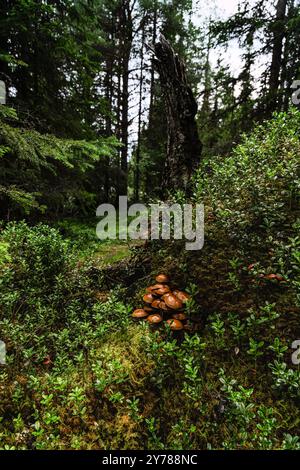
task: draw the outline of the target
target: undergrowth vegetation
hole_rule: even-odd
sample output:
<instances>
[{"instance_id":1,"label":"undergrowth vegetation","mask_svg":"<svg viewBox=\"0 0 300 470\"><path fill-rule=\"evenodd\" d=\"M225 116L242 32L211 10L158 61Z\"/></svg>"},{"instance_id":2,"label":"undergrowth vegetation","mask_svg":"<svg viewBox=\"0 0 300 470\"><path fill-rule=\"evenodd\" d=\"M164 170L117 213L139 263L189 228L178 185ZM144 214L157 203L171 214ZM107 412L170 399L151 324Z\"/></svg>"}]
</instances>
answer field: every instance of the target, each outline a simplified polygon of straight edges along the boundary
<instances>
[{"instance_id":1,"label":"undergrowth vegetation","mask_svg":"<svg viewBox=\"0 0 300 470\"><path fill-rule=\"evenodd\" d=\"M300 338L299 313L300 260L299 217L299 192L300 112L292 111L288 114L277 114L273 120L259 127L236 148L232 157L218 158L204 165L196 180L195 200L204 201L207 209L206 242L202 252L186 252L180 243L154 243L145 248L136 248L142 260L151 259L150 268L143 278L137 273L132 295L127 288L126 279L109 292L103 281L107 272L90 261L96 251L90 230L81 231L76 224L64 221L55 228L41 224L32 227L23 222L11 223L1 230L0 253L1 286L0 339L5 342L7 350L6 365L0 366L0 448L9 449L300 449L300 373L294 341ZM133 323L130 314L147 280L159 269L168 271L179 287L188 285L193 298L187 309L194 328L179 342L167 328L152 332L145 322ZM141 262L135 263L134 256L127 261L130 269L137 272ZM78 250L85 256L78 263ZM85 245L92 246L86 257Z\"/></svg>"},{"instance_id":2,"label":"undergrowth vegetation","mask_svg":"<svg viewBox=\"0 0 300 470\"><path fill-rule=\"evenodd\" d=\"M226 233L226 237L236 246L236 269L239 265L238 257L252 256L251 269L256 277L257 272L272 273L274 269L282 274L286 281L290 280L296 290L299 299L300 211L299 205L300 197L300 112L292 107L288 113L275 113L274 119L257 126L249 136L244 136L243 142L235 148L231 156L216 158L206 163L196 177L195 200L203 200L206 206L207 216L219 230Z\"/></svg>"}]
</instances>

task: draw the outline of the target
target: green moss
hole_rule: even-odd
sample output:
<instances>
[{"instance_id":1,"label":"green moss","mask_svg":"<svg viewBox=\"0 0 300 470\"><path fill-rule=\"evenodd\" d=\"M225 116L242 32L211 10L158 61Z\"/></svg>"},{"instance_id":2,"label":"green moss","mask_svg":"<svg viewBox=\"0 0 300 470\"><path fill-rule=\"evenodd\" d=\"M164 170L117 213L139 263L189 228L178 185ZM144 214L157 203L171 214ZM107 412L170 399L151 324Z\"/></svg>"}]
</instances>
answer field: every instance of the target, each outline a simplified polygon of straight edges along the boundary
<instances>
[{"instance_id":1,"label":"green moss","mask_svg":"<svg viewBox=\"0 0 300 470\"><path fill-rule=\"evenodd\" d=\"M0 366L0 448L38 449L300 449L299 391L300 387L299 365L292 363L292 342L300 337L299 312L299 243L294 172L282 171L278 182L273 172L286 167L295 169L299 137L295 124L300 118L293 113L288 116L278 115L273 122L265 124L268 134L265 138L261 127L235 151L238 164L235 169L232 157L224 165L213 161L213 175L204 181L209 189L210 219L206 226L205 246L201 252L185 252L182 242L166 243L156 241L134 251L134 256L108 270L100 267L128 254L128 246L119 242L98 242L95 238L95 221L64 220L57 224L61 233L41 227L30 228L23 224L8 228L2 241L0 332L7 346L7 366ZM140 305L143 290L157 272L167 271L176 286L189 289L193 297L188 309L192 331L177 339L167 330L150 331L146 322L133 323L130 314L133 307ZM250 194L258 203L258 213L266 215L267 221L256 230L253 224L255 211L249 210ZM278 206L275 194L278 185L285 190L290 186L293 194L290 205L285 191L282 205ZM100 280L112 272L113 291L102 290ZM71 244L80 261L75 263L68 250ZM232 190L242 197L233 203L229 196ZM283 161L272 161L272 151L277 157L283 152ZM255 197L267 193L262 203ZM133 282L127 289L129 272ZM228 233L232 225L235 233ZM223 190L227 192L222 203ZM223 175L227 184L222 186Z\"/></svg>"}]
</instances>

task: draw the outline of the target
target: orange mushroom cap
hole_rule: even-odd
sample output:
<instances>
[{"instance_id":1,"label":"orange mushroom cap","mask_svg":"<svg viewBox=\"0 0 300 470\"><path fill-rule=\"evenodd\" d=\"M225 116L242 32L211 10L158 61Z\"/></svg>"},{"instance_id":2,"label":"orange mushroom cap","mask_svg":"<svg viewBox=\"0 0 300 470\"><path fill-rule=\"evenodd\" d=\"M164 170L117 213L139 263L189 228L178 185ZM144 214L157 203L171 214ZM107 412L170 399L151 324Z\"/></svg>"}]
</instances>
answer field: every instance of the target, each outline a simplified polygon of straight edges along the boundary
<instances>
[{"instance_id":1,"label":"orange mushroom cap","mask_svg":"<svg viewBox=\"0 0 300 470\"><path fill-rule=\"evenodd\" d=\"M183 305L182 301L179 299L178 298L178 297L171 293L168 293L163 296L163 300L169 308L176 310L182 309Z\"/></svg>"},{"instance_id":2,"label":"orange mushroom cap","mask_svg":"<svg viewBox=\"0 0 300 470\"><path fill-rule=\"evenodd\" d=\"M144 295L143 298L144 302L148 304L151 304L154 300L154 296L150 293L148 293Z\"/></svg>"},{"instance_id":3,"label":"orange mushroom cap","mask_svg":"<svg viewBox=\"0 0 300 470\"><path fill-rule=\"evenodd\" d=\"M183 312L177 312L173 314L172 317L173 318L177 320L183 321L187 320L187 315Z\"/></svg>"},{"instance_id":4,"label":"orange mushroom cap","mask_svg":"<svg viewBox=\"0 0 300 470\"><path fill-rule=\"evenodd\" d=\"M158 299L154 300L151 304L151 308L152 307L155 309L159 309L160 307L160 303L162 302Z\"/></svg>"},{"instance_id":5,"label":"orange mushroom cap","mask_svg":"<svg viewBox=\"0 0 300 470\"><path fill-rule=\"evenodd\" d=\"M147 321L151 324L157 324L161 322L162 322L163 319L161 315L157 314L153 314L153 315L148 316Z\"/></svg>"},{"instance_id":6,"label":"orange mushroom cap","mask_svg":"<svg viewBox=\"0 0 300 470\"><path fill-rule=\"evenodd\" d=\"M270 274L263 276L267 279L277 279L277 275L275 274Z\"/></svg>"},{"instance_id":7,"label":"orange mushroom cap","mask_svg":"<svg viewBox=\"0 0 300 470\"><path fill-rule=\"evenodd\" d=\"M183 325L181 321L179 320L174 319L171 319L167 320L167 322L168 326L169 325L171 330L174 331L178 331L183 329Z\"/></svg>"},{"instance_id":8,"label":"orange mushroom cap","mask_svg":"<svg viewBox=\"0 0 300 470\"><path fill-rule=\"evenodd\" d=\"M165 287L165 284L159 283L151 286L149 286L149 289L151 289L151 291L154 291Z\"/></svg>"},{"instance_id":9,"label":"orange mushroom cap","mask_svg":"<svg viewBox=\"0 0 300 470\"><path fill-rule=\"evenodd\" d=\"M176 290L172 293L177 296L176 297L184 303L188 301L190 299L190 295L187 293L183 291L177 290Z\"/></svg>"},{"instance_id":10,"label":"orange mushroom cap","mask_svg":"<svg viewBox=\"0 0 300 470\"><path fill-rule=\"evenodd\" d=\"M167 311L171 310L169 308L164 301L161 301L159 305L159 308L162 310Z\"/></svg>"},{"instance_id":11,"label":"orange mushroom cap","mask_svg":"<svg viewBox=\"0 0 300 470\"><path fill-rule=\"evenodd\" d=\"M156 276L156 281L159 283L168 283L169 281L169 277L167 275L163 274L160 274Z\"/></svg>"},{"instance_id":12,"label":"orange mushroom cap","mask_svg":"<svg viewBox=\"0 0 300 470\"><path fill-rule=\"evenodd\" d=\"M167 286L163 286L165 287L162 287L154 291L155 295L161 296L167 294L169 291L170 293L170 288Z\"/></svg>"},{"instance_id":13,"label":"orange mushroom cap","mask_svg":"<svg viewBox=\"0 0 300 470\"><path fill-rule=\"evenodd\" d=\"M137 309L132 313L132 317L135 318L140 319L145 318L149 315L148 314L144 309Z\"/></svg>"}]
</instances>

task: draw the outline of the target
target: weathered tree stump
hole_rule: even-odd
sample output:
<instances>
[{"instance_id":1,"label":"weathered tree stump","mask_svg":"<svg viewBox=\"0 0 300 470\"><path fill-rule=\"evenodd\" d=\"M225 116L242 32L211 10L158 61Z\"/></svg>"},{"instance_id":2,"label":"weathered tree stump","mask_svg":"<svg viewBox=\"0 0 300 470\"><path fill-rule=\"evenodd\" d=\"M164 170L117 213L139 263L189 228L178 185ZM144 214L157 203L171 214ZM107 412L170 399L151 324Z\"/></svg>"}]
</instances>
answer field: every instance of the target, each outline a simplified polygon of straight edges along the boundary
<instances>
[{"instance_id":1,"label":"weathered tree stump","mask_svg":"<svg viewBox=\"0 0 300 470\"><path fill-rule=\"evenodd\" d=\"M161 35L159 42L154 45L154 50L156 58L155 63L160 76L160 80L165 102L168 128L167 153L165 163L162 186L164 196L169 191L178 190L182 190L189 194L190 190L190 181L192 174L199 165L202 149L202 145L199 138L195 117L197 113L197 104L190 87L187 82L185 66L181 59L175 53L168 41Z\"/></svg>"}]
</instances>

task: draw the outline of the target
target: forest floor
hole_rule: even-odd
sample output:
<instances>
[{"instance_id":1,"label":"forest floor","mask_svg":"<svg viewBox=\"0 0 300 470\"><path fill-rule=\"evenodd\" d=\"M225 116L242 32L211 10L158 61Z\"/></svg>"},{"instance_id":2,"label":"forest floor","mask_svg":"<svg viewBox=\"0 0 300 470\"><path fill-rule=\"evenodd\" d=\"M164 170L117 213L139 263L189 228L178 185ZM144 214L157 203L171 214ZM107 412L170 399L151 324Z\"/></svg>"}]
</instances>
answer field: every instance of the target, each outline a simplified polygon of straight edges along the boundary
<instances>
[{"instance_id":1,"label":"forest floor","mask_svg":"<svg viewBox=\"0 0 300 470\"><path fill-rule=\"evenodd\" d=\"M128 251L121 264L109 266L106 273L117 272L121 283L126 289L130 303L135 307L142 307L141 298L147 285L151 284L156 274L160 272L167 272L174 286L191 291L195 302L194 311L190 312L190 332L185 335L191 338L201 338L200 344L187 341L187 351L199 348L203 355L201 365L195 357L195 364L174 351L173 361L183 362L184 376L180 389L174 385L176 378L165 378L165 390L150 389L146 392L135 390L143 403L144 410L140 416L147 420L147 409L153 407L152 400L156 403L154 412L158 434L151 445L166 447L193 448L193 439L201 448L244 448L252 447L265 448L276 447L285 442L286 436L298 435L300 431L299 400L296 392L279 368L276 375L276 363L291 363L292 343L295 338L300 338L299 308L295 306L287 281L280 281L268 277L271 253L255 252L247 259L238 259L236 249L224 234L216 233L212 225L206 227L206 241L203 250L198 252L188 252L182 249L182 243L157 242L131 247L135 253L130 257ZM185 422L180 408L182 400L191 402L186 406L186 412L190 419ZM160 332L157 341L173 341L167 333ZM174 429L179 431L179 442L172 443L169 436L173 436ZM133 269L132 277L128 277L128 263ZM204 377L199 384L199 368ZM215 386L217 377L221 386ZM142 274L139 266L143 266Z\"/></svg>"},{"instance_id":2,"label":"forest floor","mask_svg":"<svg viewBox=\"0 0 300 470\"><path fill-rule=\"evenodd\" d=\"M141 420L149 420L149 408L152 409L154 427L151 446L163 448L226 448L279 448L300 432L299 400L297 394L280 369L276 370L276 363L291 364L292 343L295 338L300 338L299 309L292 298L288 283L267 277L272 253L255 252L247 259L237 259L236 247L226 238L225 234L216 233L213 226L206 226L206 241L203 250L198 252L188 252L182 249L182 244L158 242L141 246L131 258L124 259L122 263L108 267L107 274L118 272L118 280L123 286L133 307L142 307L141 298L147 285L151 285L156 273L167 272L174 286L193 292L194 310L190 312L190 333L186 333L185 353L180 352L180 343L168 352L168 342L173 340L166 332L158 332L158 342L168 341L162 348L162 356L151 357L152 361L162 361L161 365L156 365L159 372L153 374L157 381L162 380L163 388L151 387L145 391L137 388L135 394L142 404ZM146 353L145 362L140 372L145 382L148 366ZM132 325L129 330L139 337L138 326ZM196 350L195 361L190 361L184 354L193 354ZM126 356L128 346L127 342L122 344ZM128 264L133 272L128 278ZM176 361L183 373L176 370ZM113 355L115 346L110 346ZM175 438L176 429L180 436ZM168 372L160 370L165 366ZM196 356L200 351L201 360ZM195 339L201 337L200 343Z\"/></svg>"},{"instance_id":3,"label":"forest floor","mask_svg":"<svg viewBox=\"0 0 300 470\"><path fill-rule=\"evenodd\" d=\"M299 308L293 307L288 283L266 278L261 271L252 266L258 261L267 262L268 254L257 253L248 259L237 259L235 247L208 226L205 246L201 252L186 252L180 243L144 242L131 246L122 242L95 242L95 224L68 219L57 224L61 232L77 249L79 265L86 265L86 273L92 283L86 313L82 319L72 317L71 328L64 324L56 332L55 346L49 344L47 353L41 348L40 359L31 358L26 345L23 352L28 359L2 376L0 415L0 446L4 448L33 449L242 449L298 448L300 425L298 389L292 384L298 381L297 369L290 372L292 340L300 337ZM179 339L163 328L154 332L144 322L134 323L131 318L132 309L143 306L141 299L147 285L151 285L158 272L167 272L176 287L192 291L194 304L190 312L190 331Z\"/></svg>"},{"instance_id":4,"label":"forest floor","mask_svg":"<svg viewBox=\"0 0 300 470\"><path fill-rule=\"evenodd\" d=\"M75 219L64 219L57 222L53 226L57 228L76 250L78 254L79 259L85 259L92 258L98 266L102 266L119 261L124 258L130 255L130 248L133 244L118 239L101 241L96 238L96 229L97 219Z\"/></svg>"}]
</instances>

